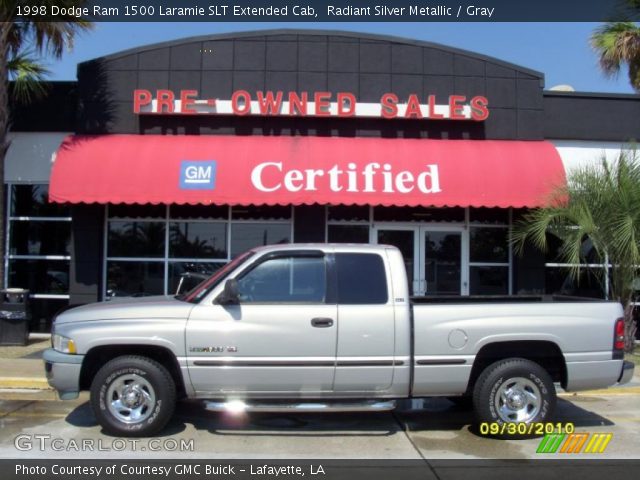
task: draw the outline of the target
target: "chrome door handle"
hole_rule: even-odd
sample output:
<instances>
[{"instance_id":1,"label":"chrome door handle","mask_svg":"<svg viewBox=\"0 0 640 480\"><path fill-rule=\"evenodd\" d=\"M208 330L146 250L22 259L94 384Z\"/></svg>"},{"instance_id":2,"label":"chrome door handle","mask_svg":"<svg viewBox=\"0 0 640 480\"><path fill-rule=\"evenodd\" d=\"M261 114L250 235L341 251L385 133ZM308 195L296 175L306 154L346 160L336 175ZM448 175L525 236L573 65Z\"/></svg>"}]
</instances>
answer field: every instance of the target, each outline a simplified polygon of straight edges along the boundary
<instances>
[{"instance_id":1,"label":"chrome door handle","mask_svg":"<svg viewBox=\"0 0 640 480\"><path fill-rule=\"evenodd\" d=\"M327 328L333 326L333 319L329 318L324 318L320 317L318 318L314 318L311 320L311 324L313 327L320 328Z\"/></svg>"}]
</instances>

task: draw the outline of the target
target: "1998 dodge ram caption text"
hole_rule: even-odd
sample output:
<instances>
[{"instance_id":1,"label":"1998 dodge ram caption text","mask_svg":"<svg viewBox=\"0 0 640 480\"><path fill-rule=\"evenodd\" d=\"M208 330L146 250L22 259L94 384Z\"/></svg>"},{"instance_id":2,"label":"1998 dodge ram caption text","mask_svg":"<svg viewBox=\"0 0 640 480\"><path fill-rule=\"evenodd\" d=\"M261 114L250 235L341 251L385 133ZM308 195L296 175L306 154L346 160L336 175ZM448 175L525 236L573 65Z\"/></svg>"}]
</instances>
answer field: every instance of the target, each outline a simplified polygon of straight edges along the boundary
<instances>
[{"instance_id":1,"label":"1998 dodge ram caption text","mask_svg":"<svg viewBox=\"0 0 640 480\"><path fill-rule=\"evenodd\" d=\"M238 4L234 5L215 5L180 7L157 5L126 5L122 7L107 7L96 5L89 7L46 5L17 5L17 17L92 17L96 18L115 17L198 17L317 17L319 8L309 5L262 6L258 7ZM378 17L392 18L401 17L427 18L432 17L465 17L490 18L494 15L495 7L485 7L471 4L454 7L442 5L424 5L416 4L402 7L385 5L359 6L345 6L325 5L325 17L353 18Z\"/></svg>"}]
</instances>

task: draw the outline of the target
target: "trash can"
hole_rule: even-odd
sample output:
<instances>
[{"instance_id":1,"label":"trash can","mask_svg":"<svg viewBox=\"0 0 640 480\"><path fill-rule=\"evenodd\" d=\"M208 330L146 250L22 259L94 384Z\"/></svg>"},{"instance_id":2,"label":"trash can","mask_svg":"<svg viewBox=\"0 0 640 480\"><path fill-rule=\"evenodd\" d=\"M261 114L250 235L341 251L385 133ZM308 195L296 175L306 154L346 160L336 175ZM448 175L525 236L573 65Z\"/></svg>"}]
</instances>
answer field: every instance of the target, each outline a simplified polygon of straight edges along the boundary
<instances>
[{"instance_id":1,"label":"trash can","mask_svg":"<svg viewBox=\"0 0 640 480\"><path fill-rule=\"evenodd\" d=\"M11 345L26 345L28 341L29 309L29 291L24 289L16 288L10 288L8 289L0 290L0 345L4 346Z\"/></svg>"}]
</instances>

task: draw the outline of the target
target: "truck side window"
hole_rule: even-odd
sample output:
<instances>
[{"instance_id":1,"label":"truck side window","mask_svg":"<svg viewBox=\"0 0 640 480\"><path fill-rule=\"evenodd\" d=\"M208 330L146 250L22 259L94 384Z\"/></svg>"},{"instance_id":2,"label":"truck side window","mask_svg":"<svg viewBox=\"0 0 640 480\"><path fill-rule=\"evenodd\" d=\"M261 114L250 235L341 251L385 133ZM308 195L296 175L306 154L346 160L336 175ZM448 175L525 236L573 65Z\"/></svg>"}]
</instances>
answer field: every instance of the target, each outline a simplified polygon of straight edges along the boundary
<instances>
[{"instance_id":1,"label":"truck side window","mask_svg":"<svg viewBox=\"0 0 640 480\"><path fill-rule=\"evenodd\" d=\"M326 294L326 276L325 259L321 257L281 257L268 260L260 264L238 279L238 290L241 303L324 303Z\"/></svg>"},{"instance_id":2,"label":"truck side window","mask_svg":"<svg viewBox=\"0 0 640 480\"><path fill-rule=\"evenodd\" d=\"M356 253L338 253L334 256L336 260L338 304L385 304L388 300L387 284L385 267L381 256L376 254Z\"/></svg>"}]
</instances>

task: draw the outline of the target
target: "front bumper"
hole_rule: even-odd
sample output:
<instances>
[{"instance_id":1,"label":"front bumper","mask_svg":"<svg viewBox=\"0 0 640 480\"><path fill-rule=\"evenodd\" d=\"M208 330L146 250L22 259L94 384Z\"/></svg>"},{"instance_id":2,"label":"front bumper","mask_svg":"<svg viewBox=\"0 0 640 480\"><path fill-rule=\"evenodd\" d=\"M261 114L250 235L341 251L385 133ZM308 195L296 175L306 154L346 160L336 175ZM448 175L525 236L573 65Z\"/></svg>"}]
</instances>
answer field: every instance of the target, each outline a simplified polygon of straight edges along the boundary
<instances>
[{"instance_id":1,"label":"front bumper","mask_svg":"<svg viewBox=\"0 0 640 480\"><path fill-rule=\"evenodd\" d=\"M624 361L623 364L619 379L618 380L618 384L625 384L629 382L632 378L634 373L634 364L628 361Z\"/></svg>"},{"instance_id":2,"label":"front bumper","mask_svg":"<svg viewBox=\"0 0 640 480\"><path fill-rule=\"evenodd\" d=\"M78 398L79 392L80 374L84 355L70 354L65 354L50 348L44 351L43 356L46 377L49 385L57 391L60 399L65 400Z\"/></svg>"}]
</instances>

